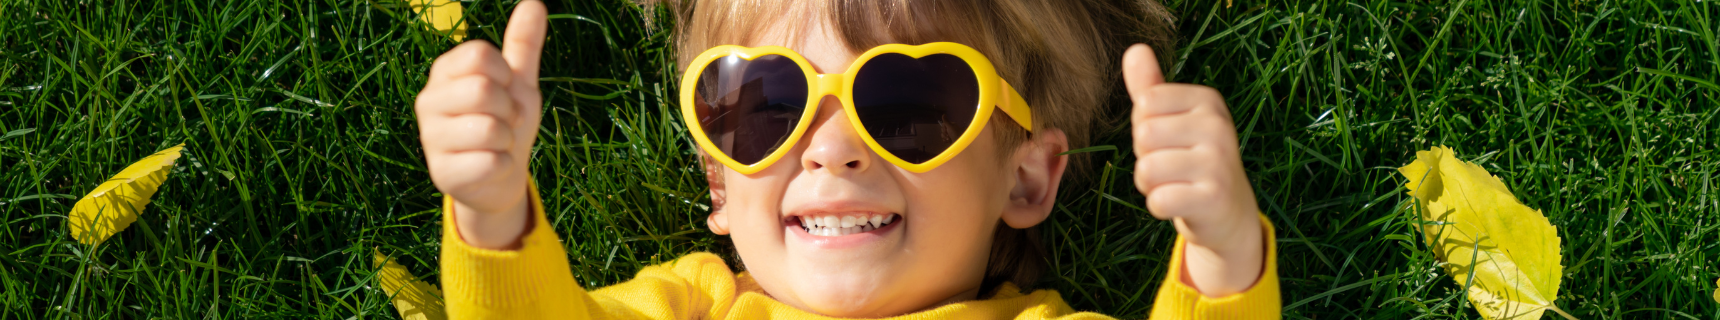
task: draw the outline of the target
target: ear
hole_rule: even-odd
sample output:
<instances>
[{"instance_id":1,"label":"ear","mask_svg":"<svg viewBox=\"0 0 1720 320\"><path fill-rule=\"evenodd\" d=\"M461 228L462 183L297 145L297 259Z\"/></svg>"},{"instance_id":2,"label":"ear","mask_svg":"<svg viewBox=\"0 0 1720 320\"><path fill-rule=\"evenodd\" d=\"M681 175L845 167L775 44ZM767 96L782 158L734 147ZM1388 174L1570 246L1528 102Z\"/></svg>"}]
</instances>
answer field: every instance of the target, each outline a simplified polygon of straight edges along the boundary
<instances>
[{"instance_id":1,"label":"ear","mask_svg":"<svg viewBox=\"0 0 1720 320\"><path fill-rule=\"evenodd\" d=\"M707 226L714 233L718 235L729 235L728 225L728 217L725 210L726 198L726 188L723 176L727 171L718 161L700 151L709 186L711 203L711 213L707 219Z\"/></svg>"},{"instance_id":2,"label":"ear","mask_svg":"<svg viewBox=\"0 0 1720 320\"><path fill-rule=\"evenodd\" d=\"M1055 200L1061 178L1068 164L1068 156L1059 154L1069 150L1067 137L1061 130L1041 127L1038 132L1034 132L1028 142L1016 150L1015 158L1019 164L1015 169L1016 184L1009 194L1010 200L1002 215L1004 222L1012 228L1023 229L1034 226L1044 221L1054 207Z\"/></svg>"}]
</instances>

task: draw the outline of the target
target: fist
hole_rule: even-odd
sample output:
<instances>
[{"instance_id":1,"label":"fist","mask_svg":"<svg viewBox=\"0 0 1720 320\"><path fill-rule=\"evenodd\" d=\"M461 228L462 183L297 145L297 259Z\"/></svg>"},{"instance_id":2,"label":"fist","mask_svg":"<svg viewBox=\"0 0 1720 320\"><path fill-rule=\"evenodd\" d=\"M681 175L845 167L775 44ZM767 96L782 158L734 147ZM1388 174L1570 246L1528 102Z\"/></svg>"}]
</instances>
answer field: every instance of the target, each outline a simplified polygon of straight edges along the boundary
<instances>
[{"instance_id":1,"label":"fist","mask_svg":"<svg viewBox=\"0 0 1720 320\"><path fill-rule=\"evenodd\" d=\"M485 248L503 248L516 241L523 232L528 204L529 159L542 113L542 101L538 85L538 66L546 30L546 10L541 2L524 1L516 8L505 33L502 50L485 41L470 41L459 45L438 57L431 68L428 82L416 99L415 109L430 175L437 188L453 198L459 233L468 243Z\"/></svg>"},{"instance_id":2,"label":"fist","mask_svg":"<svg viewBox=\"0 0 1720 320\"><path fill-rule=\"evenodd\" d=\"M1241 164L1238 142L1231 116L1222 96L1210 87L1189 84L1165 83L1155 55L1149 47L1137 44L1124 54L1123 63L1125 85L1133 103L1131 120L1132 126L1133 150L1137 158L1134 180L1138 189L1147 199L1147 209L1157 218L1172 221L1189 246L1186 252L1192 283L1204 293L1232 294L1248 287L1260 271L1259 261L1264 246L1256 201ZM1212 263L1217 265L1194 267L1201 263Z\"/></svg>"}]
</instances>

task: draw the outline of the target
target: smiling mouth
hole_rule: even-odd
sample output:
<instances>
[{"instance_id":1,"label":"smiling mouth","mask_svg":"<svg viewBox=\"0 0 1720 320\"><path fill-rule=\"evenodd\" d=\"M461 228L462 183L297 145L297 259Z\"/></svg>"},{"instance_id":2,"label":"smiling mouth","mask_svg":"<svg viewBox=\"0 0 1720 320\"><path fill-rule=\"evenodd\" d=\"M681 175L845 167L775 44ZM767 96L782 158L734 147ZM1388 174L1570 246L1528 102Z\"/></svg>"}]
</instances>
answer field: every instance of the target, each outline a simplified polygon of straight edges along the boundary
<instances>
[{"instance_id":1,"label":"smiling mouth","mask_svg":"<svg viewBox=\"0 0 1720 320\"><path fill-rule=\"evenodd\" d=\"M864 214L830 215L803 217L791 217L790 225L797 224L810 235L834 237L867 232L900 222L898 215L886 213L887 214Z\"/></svg>"}]
</instances>

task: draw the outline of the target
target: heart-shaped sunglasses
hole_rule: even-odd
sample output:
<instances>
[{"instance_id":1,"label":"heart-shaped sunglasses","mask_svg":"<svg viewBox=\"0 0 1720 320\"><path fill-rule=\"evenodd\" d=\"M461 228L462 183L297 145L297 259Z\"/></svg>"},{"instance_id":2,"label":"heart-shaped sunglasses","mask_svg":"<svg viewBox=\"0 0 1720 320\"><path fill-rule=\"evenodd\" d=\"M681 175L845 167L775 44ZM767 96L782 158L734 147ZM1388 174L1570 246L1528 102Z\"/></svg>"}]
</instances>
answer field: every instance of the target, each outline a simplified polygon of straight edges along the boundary
<instances>
[{"instance_id":1,"label":"heart-shaped sunglasses","mask_svg":"<svg viewBox=\"0 0 1720 320\"><path fill-rule=\"evenodd\" d=\"M821 98L835 94L855 129L872 150L891 163L914 172L926 172L948 161L978 137L994 109L1000 109L1024 129L1033 130L1030 108L1017 91L998 76L990 61L975 49L958 43L936 42L922 45L886 44L871 49L857 57L844 74L818 74L803 57L788 48L773 46L752 48L730 45L717 46L699 54L690 64L682 79L680 99L683 119L701 148L728 167L745 175L760 171L782 158L803 135L816 116Z\"/></svg>"}]
</instances>

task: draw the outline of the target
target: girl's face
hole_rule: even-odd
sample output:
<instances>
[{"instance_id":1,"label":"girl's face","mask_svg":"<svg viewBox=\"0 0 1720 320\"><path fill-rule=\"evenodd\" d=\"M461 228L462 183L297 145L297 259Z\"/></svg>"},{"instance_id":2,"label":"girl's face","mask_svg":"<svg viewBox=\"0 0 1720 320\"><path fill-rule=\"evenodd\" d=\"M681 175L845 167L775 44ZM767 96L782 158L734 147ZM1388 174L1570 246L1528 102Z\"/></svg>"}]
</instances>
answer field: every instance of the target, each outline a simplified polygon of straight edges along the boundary
<instances>
[{"instance_id":1,"label":"girl's face","mask_svg":"<svg viewBox=\"0 0 1720 320\"><path fill-rule=\"evenodd\" d=\"M746 175L718 166L722 181L711 186L718 209L709 221L714 232L730 234L747 270L771 297L802 310L838 317L877 317L903 314L975 298L985 271L991 240L1001 218L1022 216L1013 212L1039 212L1022 227L1037 224L1049 211L1051 199L1042 193L1055 194L1055 178L1062 173L1062 157L1047 156L1055 172L1047 179L1044 168L1034 169L1033 150L1063 150L1062 133L1054 133L1058 146L1047 149L1024 145L1011 156L1002 156L991 125L1013 125L994 120L963 153L933 170L918 174L892 165L870 150L850 124L836 97L823 97L816 120L787 156L759 173ZM794 26L779 23L745 46L786 46L802 55L821 73L842 73L856 57L820 20ZM839 221L846 217L862 217L865 226L872 216L889 217L890 222L876 228L806 230L802 221ZM801 29L797 38L787 38L784 27Z\"/></svg>"}]
</instances>

